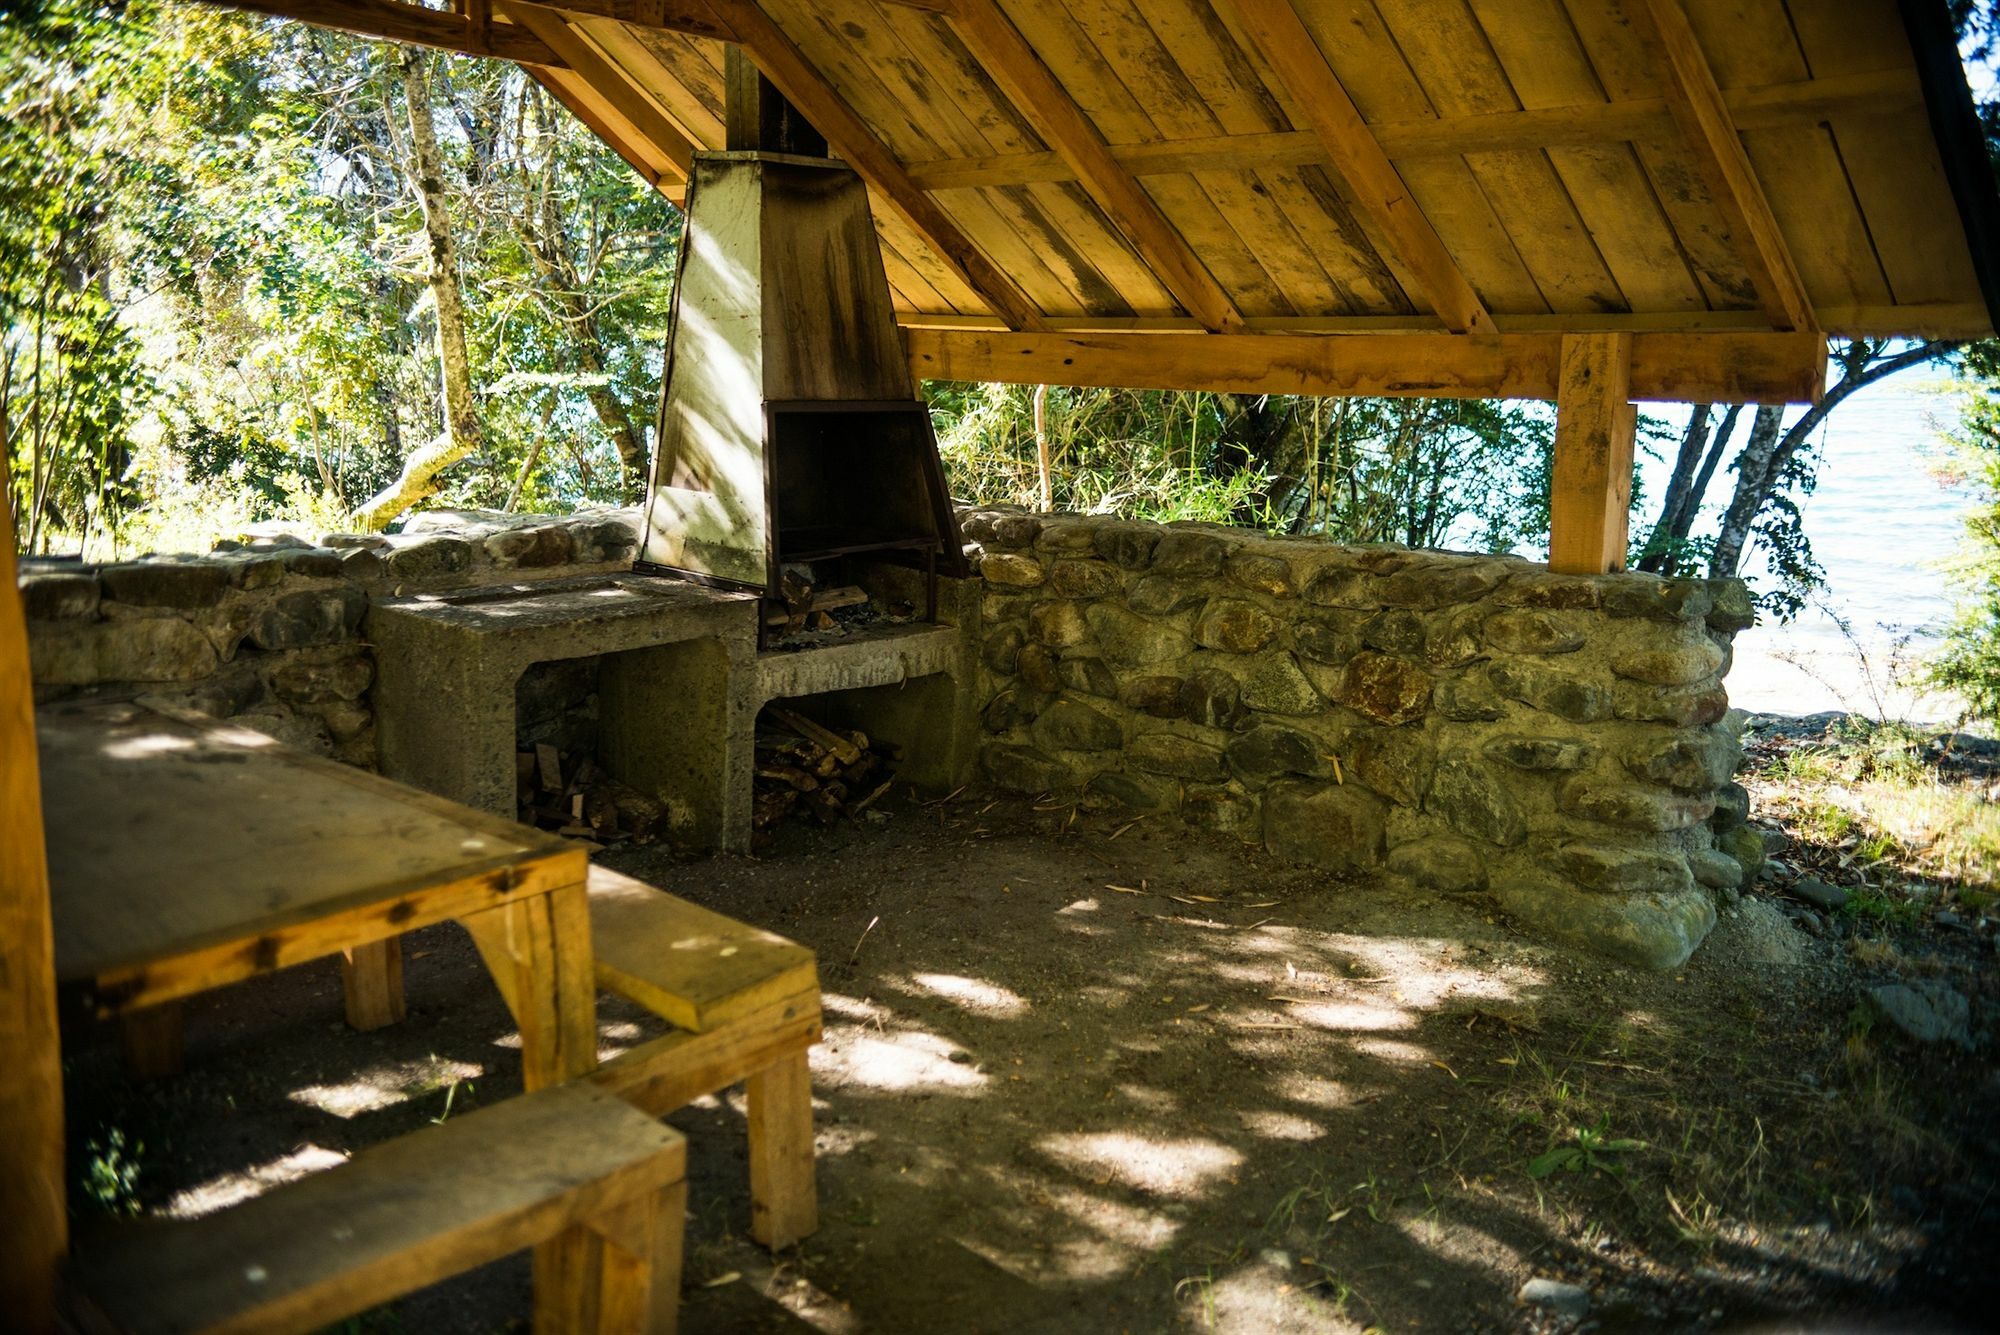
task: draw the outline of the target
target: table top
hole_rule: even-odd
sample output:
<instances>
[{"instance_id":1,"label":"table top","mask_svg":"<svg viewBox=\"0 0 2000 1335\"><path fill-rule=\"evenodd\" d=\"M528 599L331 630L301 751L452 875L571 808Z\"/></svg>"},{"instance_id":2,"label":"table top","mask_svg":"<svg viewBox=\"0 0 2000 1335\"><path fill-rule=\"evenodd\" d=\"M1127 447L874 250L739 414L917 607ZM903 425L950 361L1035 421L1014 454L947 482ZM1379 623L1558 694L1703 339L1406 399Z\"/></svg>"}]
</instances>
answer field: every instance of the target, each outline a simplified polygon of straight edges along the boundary
<instances>
[{"instance_id":1,"label":"table top","mask_svg":"<svg viewBox=\"0 0 2000 1335\"><path fill-rule=\"evenodd\" d=\"M295 752L257 732L188 712L140 704L69 703L38 707L38 730L58 977L88 980L237 941L251 944L298 924L547 859L575 858L581 877L581 848L567 841L448 802L355 768Z\"/></svg>"}]
</instances>

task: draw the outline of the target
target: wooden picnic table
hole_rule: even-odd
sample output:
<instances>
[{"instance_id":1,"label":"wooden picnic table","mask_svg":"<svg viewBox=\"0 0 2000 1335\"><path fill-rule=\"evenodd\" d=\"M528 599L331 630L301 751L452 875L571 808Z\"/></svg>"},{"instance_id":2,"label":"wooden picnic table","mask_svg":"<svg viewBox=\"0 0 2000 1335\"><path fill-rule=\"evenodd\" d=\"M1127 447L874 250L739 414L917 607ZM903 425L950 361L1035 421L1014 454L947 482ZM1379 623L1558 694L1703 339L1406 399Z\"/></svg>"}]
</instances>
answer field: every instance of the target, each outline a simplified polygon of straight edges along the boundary
<instances>
[{"instance_id":1,"label":"wooden picnic table","mask_svg":"<svg viewBox=\"0 0 2000 1335\"><path fill-rule=\"evenodd\" d=\"M586 1073L596 1062L595 1000L586 889L587 855L582 847L343 765L296 752L254 731L194 713L143 703L64 703L37 709L57 978L83 987L99 1017L125 1019L140 1043L164 1042L168 1064L178 1053L177 1001L196 993L312 959L343 955L350 1017L369 1028L401 1015L400 934L448 919L468 929L520 1028L525 1086L532 1090Z\"/></svg>"}]
</instances>

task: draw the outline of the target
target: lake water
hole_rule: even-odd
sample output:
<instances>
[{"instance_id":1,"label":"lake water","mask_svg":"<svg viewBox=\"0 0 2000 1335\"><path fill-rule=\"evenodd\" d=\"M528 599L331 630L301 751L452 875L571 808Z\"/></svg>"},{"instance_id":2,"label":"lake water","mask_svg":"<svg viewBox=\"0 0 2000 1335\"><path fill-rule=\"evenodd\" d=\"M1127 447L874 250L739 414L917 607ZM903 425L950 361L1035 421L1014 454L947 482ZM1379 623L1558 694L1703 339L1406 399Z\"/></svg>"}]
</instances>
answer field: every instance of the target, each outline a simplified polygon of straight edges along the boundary
<instances>
[{"instance_id":1,"label":"lake water","mask_svg":"<svg viewBox=\"0 0 2000 1335\"><path fill-rule=\"evenodd\" d=\"M1956 700L1917 689L1911 670L1950 619L1954 603L1942 567L1963 541L1963 517L1978 498L1974 482L1942 477L1938 431L1956 421L1957 400L1934 373L1918 368L1860 392L1836 409L1823 429L1818 489L1803 502L1804 525L1827 580L1819 602L1788 625L1760 624L1739 636L1728 686L1733 704L1753 710L1796 714L1838 709L1926 721L1948 721L1958 712ZM1713 532L1734 476L1718 470L1697 532ZM1645 496L1656 504L1666 484L1670 460L1644 463ZM1753 547L1745 573L1762 573ZM1747 411L1731 450L1748 436ZM1633 521L1652 523L1651 506Z\"/></svg>"}]
</instances>

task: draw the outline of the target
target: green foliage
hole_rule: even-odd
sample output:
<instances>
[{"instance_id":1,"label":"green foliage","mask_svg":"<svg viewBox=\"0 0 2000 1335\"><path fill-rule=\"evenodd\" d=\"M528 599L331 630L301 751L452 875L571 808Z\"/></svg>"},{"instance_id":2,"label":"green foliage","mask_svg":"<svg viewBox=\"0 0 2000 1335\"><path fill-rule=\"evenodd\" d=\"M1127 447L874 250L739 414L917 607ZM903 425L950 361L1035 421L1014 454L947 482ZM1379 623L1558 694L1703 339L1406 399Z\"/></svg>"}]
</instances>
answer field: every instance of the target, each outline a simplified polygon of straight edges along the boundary
<instances>
[{"instance_id":1,"label":"green foliage","mask_svg":"<svg viewBox=\"0 0 2000 1335\"><path fill-rule=\"evenodd\" d=\"M1951 574L1959 596L1959 610L1941 649L1927 667L1931 684L1956 693L1966 702L1969 714L2000 723L2000 340L1988 340L1966 350L1962 360L1967 383L1957 440L1960 457L1983 491L1982 501L1968 513L1964 546Z\"/></svg>"},{"instance_id":2,"label":"green foliage","mask_svg":"<svg viewBox=\"0 0 2000 1335\"><path fill-rule=\"evenodd\" d=\"M1575 1128L1572 1143L1556 1146L1531 1160L1526 1169L1528 1176L1535 1179L1546 1178L1559 1171L1587 1174L1600 1171L1612 1176L1622 1176L1626 1166L1617 1156L1646 1148L1646 1142L1627 1138L1614 1138L1609 1133L1609 1118L1607 1113L1594 1126Z\"/></svg>"},{"instance_id":3,"label":"green foliage","mask_svg":"<svg viewBox=\"0 0 2000 1335\"><path fill-rule=\"evenodd\" d=\"M1352 399L1066 388L1048 392L1046 416L1055 506L1088 512L1119 512L1150 519L1203 519L1361 542L1394 541L1422 547L1464 540L1499 551L1546 533L1550 415L1541 405L1464 400ZM1029 387L935 383L928 389L953 494L981 500L1039 504L1039 469Z\"/></svg>"},{"instance_id":4,"label":"green foliage","mask_svg":"<svg viewBox=\"0 0 2000 1335\"><path fill-rule=\"evenodd\" d=\"M406 453L441 429L431 311L395 48L324 30L236 15L176 0L28 0L0 24L0 292L4 304L7 467L22 532L38 547L117 544L214 523L343 514L395 476ZM516 66L440 56L430 87L447 163L449 211L459 250L487 449L452 472L439 503L544 508L631 497L648 440L680 215Z\"/></svg>"},{"instance_id":5,"label":"green foliage","mask_svg":"<svg viewBox=\"0 0 2000 1335\"><path fill-rule=\"evenodd\" d=\"M128 1144L122 1130L114 1127L100 1137L87 1140L85 1148L86 1160L82 1184L84 1194L107 1214L129 1217L138 1215L141 1209L138 1192L144 1144L136 1142Z\"/></svg>"}]
</instances>

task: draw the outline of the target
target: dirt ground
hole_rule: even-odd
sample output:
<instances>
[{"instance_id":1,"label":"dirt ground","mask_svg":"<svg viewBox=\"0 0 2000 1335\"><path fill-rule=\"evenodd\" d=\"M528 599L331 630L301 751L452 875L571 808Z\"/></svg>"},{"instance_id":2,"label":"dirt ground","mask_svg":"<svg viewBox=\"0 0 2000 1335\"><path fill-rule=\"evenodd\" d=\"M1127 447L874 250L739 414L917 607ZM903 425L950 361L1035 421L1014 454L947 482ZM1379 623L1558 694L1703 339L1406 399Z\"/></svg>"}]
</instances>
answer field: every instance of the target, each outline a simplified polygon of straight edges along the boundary
<instances>
[{"instance_id":1,"label":"dirt ground","mask_svg":"<svg viewBox=\"0 0 2000 1335\"><path fill-rule=\"evenodd\" d=\"M1857 952L1838 922L1805 928L1762 890L1726 910L1714 936L1680 973L1643 975L1530 942L1483 908L1282 865L1258 851L1140 820L964 794L937 804L898 795L858 827L790 832L760 858L677 863L659 849L614 851L606 860L667 889L796 938L819 952L828 1026L815 1058L822 1229L776 1259L750 1244L740 1090L672 1117L689 1138L692 1188L684 1331L961 1331L1749 1329L1983 1329L1994 1299L2000 1083L1987 1048L1913 1047L1868 1025L1855 999L1882 952ZM113 1035L85 1022L68 1031L76 1209L84 1230L110 1210L201 1211L519 1088L510 1022L461 934L441 927L409 939L407 1023L365 1036L342 1027L337 972L325 962L212 995L191 1006L186 1076L135 1088L120 1073ZM448 1332L520 1329L528 1268L514 1259L350 1324L350 1330ZM1846 931L1892 934L1896 955L1972 995L1975 1028L2000 994L1990 922L1954 931L1913 920ZM650 1031L643 1018L605 1002L607 1053ZM1538 1305L1519 1296L1537 1278L1581 1287Z\"/></svg>"}]
</instances>

